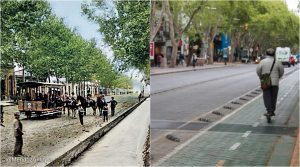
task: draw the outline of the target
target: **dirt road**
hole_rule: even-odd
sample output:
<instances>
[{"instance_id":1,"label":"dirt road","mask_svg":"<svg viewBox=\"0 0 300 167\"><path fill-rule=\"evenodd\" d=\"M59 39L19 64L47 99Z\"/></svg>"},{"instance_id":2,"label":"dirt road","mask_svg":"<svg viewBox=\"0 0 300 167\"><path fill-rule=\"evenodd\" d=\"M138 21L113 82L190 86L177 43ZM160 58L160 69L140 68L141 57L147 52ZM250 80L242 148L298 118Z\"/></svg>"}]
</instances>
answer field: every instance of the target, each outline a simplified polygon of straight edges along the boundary
<instances>
[{"instance_id":1,"label":"dirt road","mask_svg":"<svg viewBox=\"0 0 300 167\"><path fill-rule=\"evenodd\" d=\"M1 127L1 166L22 166L24 165L31 166L37 163L47 161L47 155L55 151L56 149L61 148L80 137L82 135L91 129L102 123L102 118L92 115L92 109L89 108L87 111L87 116L84 117L84 126L81 126L78 116L76 118L68 117L67 115L63 115L58 118L49 119L29 120L25 119L25 117L21 117L23 125L24 134L23 138L24 142L23 149L23 154L26 156L18 157L13 157L13 153L14 145L15 140L13 134L13 122L14 118L13 114L17 111L17 106L9 106L4 109L5 112L4 117L4 123L6 127ZM129 107L137 102L136 94L127 96L115 96L116 100L120 103L117 107L116 111L121 111Z\"/></svg>"}]
</instances>

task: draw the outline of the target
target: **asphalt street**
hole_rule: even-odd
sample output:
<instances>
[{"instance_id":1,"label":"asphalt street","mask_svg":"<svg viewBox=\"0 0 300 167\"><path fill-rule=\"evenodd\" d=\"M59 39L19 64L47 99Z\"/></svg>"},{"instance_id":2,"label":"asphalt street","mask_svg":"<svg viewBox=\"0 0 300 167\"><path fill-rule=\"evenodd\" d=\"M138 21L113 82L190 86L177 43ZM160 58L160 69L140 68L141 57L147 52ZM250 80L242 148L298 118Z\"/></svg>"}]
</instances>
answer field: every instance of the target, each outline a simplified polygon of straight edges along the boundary
<instances>
[{"instance_id":1,"label":"asphalt street","mask_svg":"<svg viewBox=\"0 0 300 167\"><path fill-rule=\"evenodd\" d=\"M228 102L249 92L259 86L259 80L256 74L256 64L242 64L234 67L220 68L186 72L151 76L151 89L152 93L151 100L151 149L152 163L155 163L172 151L176 147L198 134L201 127L196 130L194 125L180 130L178 130L188 123L206 114ZM284 69L286 74L299 68L296 66ZM173 136L165 137L172 132ZM176 141L177 138L180 142Z\"/></svg>"}]
</instances>

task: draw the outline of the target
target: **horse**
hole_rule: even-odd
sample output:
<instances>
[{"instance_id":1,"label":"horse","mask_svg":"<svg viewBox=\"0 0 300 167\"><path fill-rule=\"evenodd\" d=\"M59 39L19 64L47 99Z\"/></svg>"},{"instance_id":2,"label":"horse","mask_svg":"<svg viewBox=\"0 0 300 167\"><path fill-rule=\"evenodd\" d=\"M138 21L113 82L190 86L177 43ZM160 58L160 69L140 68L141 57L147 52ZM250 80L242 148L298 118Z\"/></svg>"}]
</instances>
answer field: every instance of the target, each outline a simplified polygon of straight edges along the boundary
<instances>
[{"instance_id":1,"label":"horse","mask_svg":"<svg viewBox=\"0 0 300 167\"><path fill-rule=\"evenodd\" d=\"M95 116L96 114L97 104L96 106L96 101L92 99L87 98L86 103L86 108L92 107L93 111L93 115Z\"/></svg>"},{"instance_id":2,"label":"horse","mask_svg":"<svg viewBox=\"0 0 300 167\"><path fill-rule=\"evenodd\" d=\"M78 109L77 102L75 99L71 99L67 101L68 105L67 104L68 112L68 117L70 114L69 109L73 110L72 111L72 116L75 117L76 117L76 110Z\"/></svg>"},{"instance_id":3,"label":"horse","mask_svg":"<svg viewBox=\"0 0 300 167\"><path fill-rule=\"evenodd\" d=\"M77 96L77 101L80 101L82 107L84 111L84 115L86 115L86 109L92 107L93 111L93 115L96 115L96 108L97 108L95 100L89 98L89 95L87 99L85 99L85 98L81 96Z\"/></svg>"}]
</instances>

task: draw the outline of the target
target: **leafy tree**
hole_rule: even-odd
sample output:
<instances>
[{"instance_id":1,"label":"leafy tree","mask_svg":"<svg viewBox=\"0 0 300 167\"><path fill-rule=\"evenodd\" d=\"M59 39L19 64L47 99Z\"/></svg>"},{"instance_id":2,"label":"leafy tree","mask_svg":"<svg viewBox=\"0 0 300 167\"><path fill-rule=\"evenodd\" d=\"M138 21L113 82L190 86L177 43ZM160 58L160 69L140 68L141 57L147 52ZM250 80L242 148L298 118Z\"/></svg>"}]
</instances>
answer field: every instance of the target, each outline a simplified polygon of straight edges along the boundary
<instances>
[{"instance_id":1,"label":"leafy tree","mask_svg":"<svg viewBox=\"0 0 300 167\"><path fill-rule=\"evenodd\" d=\"M97 22L100 28L99 31L104 35L104 39L107 44L111 47L114 52L115 62L118 62L119 70L122 71L132 68L136 68L148 75L149 69L149 35L150 31L149 27L150 5L150 1L115 1L95 0L90 3L86 3L82 5L82 9L84 14L88 16L88 18Z\"/></svg>"},{"instance_id":2,"label":"leafy tree","mask_svg":"<svg viewBox=\"0 0 300 167\"><path fill-rule=\"evenodd\" d=\"M51 14L51 9L46 1L43 0L39 1L1 1L1 51L1 65L2 67L10 63L17 62L24 66L31 61L28 57L28 52L32 47L31 45L33 40L35 40L36 36L35 30L39 29L39 25Z\"/></svg>"}]
</instances>

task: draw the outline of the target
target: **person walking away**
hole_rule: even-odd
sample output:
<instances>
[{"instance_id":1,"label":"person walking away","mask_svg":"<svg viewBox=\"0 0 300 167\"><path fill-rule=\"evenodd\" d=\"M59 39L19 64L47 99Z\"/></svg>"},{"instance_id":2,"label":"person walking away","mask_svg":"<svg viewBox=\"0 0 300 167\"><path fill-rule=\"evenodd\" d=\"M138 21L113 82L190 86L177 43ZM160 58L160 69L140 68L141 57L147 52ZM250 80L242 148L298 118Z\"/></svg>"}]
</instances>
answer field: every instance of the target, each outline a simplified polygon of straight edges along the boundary
<instances>
[{"instance_id":1,"label":"person walking away","mask_svg":"<svg viewBox=\"0 0 300 167\"><path fill-rule=\"evenodd\" d=\"M20 120L20 114L21 113L17 112L13 115L15 116L14 125L13 123L14 130L14 134L16 141L15 140L14 156L17 157L23 155L22 152L23 140L22 135L23 137L22 124Z\"/></svg>"},{"instance_id":2,"label":"person walking away","mask_svg":"<svg viewBox=\"0 0 300 167\"><path fill-rule=\"evenodd\" d=\"M107 103L106 103L103 108L103 122L105 122L105 119L108 123L108 108Z\"/></svg>"},{"instance_id":3,"label":"person walking away","mask_svg":"<svg viewBox=\"0 0 300 167\"><path fill-rule=\"evenodd\" d=\"M283 76L284 72L284 70L283 66L281 62L275 60L275 53L274 49L270 48L271 49L267 49L266 53L267 55L265 59L261 60L256 69L257 74L259 78L261 78L263 74L269 74L273 64L274 61L274 65L270 75L271 81L271 86L268 88L263 90L263 97L265 108L266 106L267 113L263 114L266 116L275 116L276 105L278 92L279 88L279 79Z\"/></svg>"},{"instance_id":4,"label":"person walking away","mask_svg":"<svg viewBox=\"0 0 300 167\"><path fill-rule=\"evenodd\" d=\"M110 103L111 105L111 116L114 116L115 110L116 105L118 104L116 100L114 100L114 97L111 97Z\"/></svg>"},{"instance_id":5,"label":"person walking away","mask_svg":"<svg viewBox=\"0 0 300 167\"><path fill-rule=\"evenodd\" d=\"M79 119L82 126L83 126L83 122L84 112L85 112L81 104L80 103L78 110Z\"/></svg>"}]
</instances>

